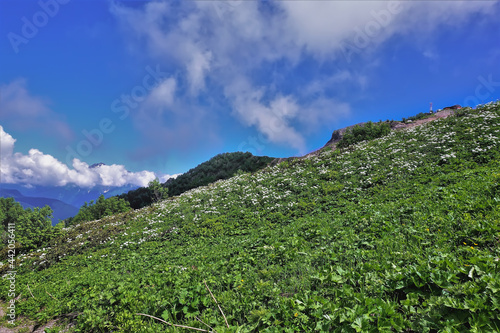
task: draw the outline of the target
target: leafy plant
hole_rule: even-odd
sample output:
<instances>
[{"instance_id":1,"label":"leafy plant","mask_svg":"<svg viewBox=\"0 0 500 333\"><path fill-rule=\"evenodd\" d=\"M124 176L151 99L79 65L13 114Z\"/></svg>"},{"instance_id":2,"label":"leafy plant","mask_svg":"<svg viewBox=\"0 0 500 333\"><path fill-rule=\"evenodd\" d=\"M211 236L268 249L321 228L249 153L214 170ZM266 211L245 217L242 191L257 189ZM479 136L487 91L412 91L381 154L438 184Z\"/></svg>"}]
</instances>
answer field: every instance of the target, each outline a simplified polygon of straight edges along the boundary
<instances>
[{"instance_id":1,"label":"leafy plant","mask_svg":"<svg viewBox=\"0 0 500 333\"><path fill-rule=\"evenodd\" d=\"M151 198L152 202L158 202L160 201L168 198L168 188L164 186L160 183L158 178L148 183L148 189L151 194Z\"/></svg>"},{"instance_id":2,"label":"leafy plant","mask_svg":"<svg viewBox=\"0 0 500 333\"><path fill-rule=\"evenodd\" d=\"M6 248L10 243L14 244L14 242L18 242L17 250L23 252L28 252L33 249L35 249L42 244L46 243L58 233L58 230L52 228L51 223L52 211L50 207L46 206L42 208L28 208L24 209L21 205L12 198L0 198L0 220L2 227L0 236L4 250L3 252L9 252Z\"/></svg>"}]
</instances>

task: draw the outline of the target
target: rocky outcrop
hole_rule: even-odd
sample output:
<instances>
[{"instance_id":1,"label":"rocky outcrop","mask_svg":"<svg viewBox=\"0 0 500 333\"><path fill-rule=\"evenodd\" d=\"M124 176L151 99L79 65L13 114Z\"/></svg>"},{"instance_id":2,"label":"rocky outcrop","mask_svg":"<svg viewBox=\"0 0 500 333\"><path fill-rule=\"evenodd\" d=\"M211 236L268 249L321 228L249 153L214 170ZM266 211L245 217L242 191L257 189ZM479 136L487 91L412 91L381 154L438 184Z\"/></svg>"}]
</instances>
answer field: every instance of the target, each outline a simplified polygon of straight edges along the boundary
<instances>
[{"instance_id":1,"label":"rocky outcrop","mask_svg":"<svg viewBox=\"0 0 500 333\"><path fill-rule=\"evenodd\" d=\"M463 108L461 106L461 105L456 104L458 105L449 106L442 109L443 110L455 110Z\"/></svg>"},{"instance_id":2,"label":"rocky outcrop","mask_svg":"<svg viewBox=\"0 0 500 333\"><path fill-rule=\"evenodd\" d=\"M356 126L363 126L367 123L366 122L363 122L353 125L340 129L335 130L332 134L331 139L323 146L325 147L330 146L339 141L340 141L347 130L352 128Z\"/></svg>"}]
</instances>

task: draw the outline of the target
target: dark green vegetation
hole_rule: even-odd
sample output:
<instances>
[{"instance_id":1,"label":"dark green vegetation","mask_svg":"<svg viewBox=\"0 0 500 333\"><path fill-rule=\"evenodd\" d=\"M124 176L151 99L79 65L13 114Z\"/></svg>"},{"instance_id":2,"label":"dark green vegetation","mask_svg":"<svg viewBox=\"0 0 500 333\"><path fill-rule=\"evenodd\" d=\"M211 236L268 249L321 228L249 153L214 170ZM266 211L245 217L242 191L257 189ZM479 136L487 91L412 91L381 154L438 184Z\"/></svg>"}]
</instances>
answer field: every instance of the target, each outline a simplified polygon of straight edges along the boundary
<instances>
[{"instance_id":1,"label":"dark green vegetation","mask_svg":"<svg viewBox=\"0 0 500 333\"><path fill-rule=\"evenodd\" d=\"M20 253L26 253L48 242L54 237L60 233L60 227L54 229L51 224L52 210L47 206L40 208L28 208L24 209L21 205L12 198L0 198L0 222L2 226L0 233L2 248L2 260L7 257L7 245L10 243L15 244L16 251ZM11 239L8 232L10 226L15 229L15 238Z\"/></svg>"},{"instance_id":2,"label":"dark green vegetation","mask_svg":"<svg viewBox=\"0 0 500 333\"><path fill-rule=\"evenodd\" d=\"M361 142L367 140L371 140L382 137L390 133L391 130L390 121L374 123L370 121L362 125L356 125L346 130L339 142L337 143L337 147L341 148L345 148L353 144ZM332 135L332 139L335 137Z\"/></svg>"},{"instance_id":3,"label":"dark green vegetation","mask_svg":"<svg viewBox=\"0 0 500 333\"><path fill-rule=\"evenodd\" d=\"M131 209L129 204L126 200L115 197L108 198L106 199L102 194L95 203L92 199L89 204L85 203L80 209L77 215L64 221L66 227L80 223L95 220L101 219L102 217L109 216L115 214L129 211Z\"/></svg>"},{"instance_id":4,"label":"dark green vegetation","mask_svg":"<svg viewBox=\"0 0 500 333\"><path fill-rule=\"evenodd\" d=\"M417 115L406 118L403 118L402 121L404 123L406 123L414 121L428 118L434 115L431 113L421 113L423 112L417 114Z\"/></svg>"},{"instance_id":5,"label":"dark green vegetation","mask_svg":"<svg viewBox=\"0 0 500 333\"><path fill-rule=\"evenodd\" d=\"M63 234L45 250L38 250L18 260L17 294L23 293L16 306L17 313L42 322L71 314L77 330L84 332L186 332L135 314L144 313L163 318L172 323L204 328L196 316L219 332L291 332L295 331L344 332L500 332L500 103L495 103L409 129L394 131L384 137L332 151L323 150L318 156L285 162L252 174L240 174L230 179L190 191L152 206L64 229ZM202 283L205 279L227 317L230 328L225 328L224 319ZM1 284L0 295L7 302L7 284Z\"/></svg>"},{"instance_id":6,"label":"dark green vegetation","mask_svg":"<svg viewBox=\"0 0 500 333\"><path fill-rule=\"evenodd\" d=\"M255 172L267 166L274 158L263 156L254 156L250 153L236 152L234 153L225 153L217 155L203 163L174 179L169 179L163 186L167 187L169 196L177 196L191 189L207 185L221 179L227 179L237 174L238 171L243 172ZM135 209L142 208L149 205L153 202L152 190L149 188L140 188L119 196L119 197L128 201L131 207Z\"/></svg>"}]
</instances>

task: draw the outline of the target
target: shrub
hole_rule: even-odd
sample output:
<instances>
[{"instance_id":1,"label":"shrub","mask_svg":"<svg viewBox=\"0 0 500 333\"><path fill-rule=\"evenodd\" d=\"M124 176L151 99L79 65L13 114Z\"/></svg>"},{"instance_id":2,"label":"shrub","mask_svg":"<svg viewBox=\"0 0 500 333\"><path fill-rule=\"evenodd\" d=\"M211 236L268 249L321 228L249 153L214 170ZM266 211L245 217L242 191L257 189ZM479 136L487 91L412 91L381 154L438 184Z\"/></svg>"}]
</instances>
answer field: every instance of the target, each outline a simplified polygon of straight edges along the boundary
<instances>
[{"instance_id":1,"label":"shrub","mask_svg":"<svg viewBox=\"0 0 500 333\"><path fill-rule=\"evenodd\" d=\"M96 220L101 219L102 217L124 212L131 210L130 205L126 200L117 197L113 197L106 199L102 194L94 204L93 200L88 204L86 203L81 207L78 213L75 217L67 219L64 225L68 226L76 224L82 222Z\"/></svg>"},{"instance_id":2,"label":"shrub","mask_svg":"<svg viewBox=\"0 0 500 333\"><path fill-rule=\"evenodd\" d=\"M42 208L28 208L24 209L21 205L12 198L0 198L0 221L2 225L1 238L3 247L7 246L11 239L9 236L9 227L13 228L12 231L15 232L15 241L20 243L21 252L27 252L47 242L59 231L51 227L51 223L52 211L50 207L46 206Z\"/></svg>"},{"instance_id":3,"label":"shrub","mask_svg":"<svg viewBox=\"0 0 500 333\"><path fill-rule=\"evenodd\" d=\"M367 140L371 140L377 138L382 137L390 133L390 124L387 122L380 122L376 123L368 122L363 125L357 125L347 130L342 139L338 142L337 147L344 148L356 143Z\"/></svg>"}]
</instances>

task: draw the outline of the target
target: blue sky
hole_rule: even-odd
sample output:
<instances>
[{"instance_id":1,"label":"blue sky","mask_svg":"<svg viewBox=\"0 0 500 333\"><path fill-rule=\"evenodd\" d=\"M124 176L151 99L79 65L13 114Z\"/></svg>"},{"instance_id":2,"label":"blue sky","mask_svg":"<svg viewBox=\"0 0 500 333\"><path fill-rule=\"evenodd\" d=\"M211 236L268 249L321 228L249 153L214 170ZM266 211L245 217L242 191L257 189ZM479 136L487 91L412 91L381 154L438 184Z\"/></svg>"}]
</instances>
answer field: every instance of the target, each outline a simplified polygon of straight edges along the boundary
<instances>
[{"instance_id":1,"label":"blue sky","mask_svg":"<svg viewBox=\"0 0 500 333\"><path fill-rule=\"evenodd\" d=\"M0 182L51 185L77 184L81 186L134 184L142 186L157 175L165 179L170 175L181 173L221 152L249 151L255 154L282 157L301 155L319 148L327 142L334 129L369 120L401 119L429 109L429 102L433 102L434 109L456 104L472 106L500 98L500 3L496 1L217 1L164 1L1 0L0 7L0 132L2 161ZM104 162L109 168L88 169L89 164Z\"/></svg>"}]
</instances>

